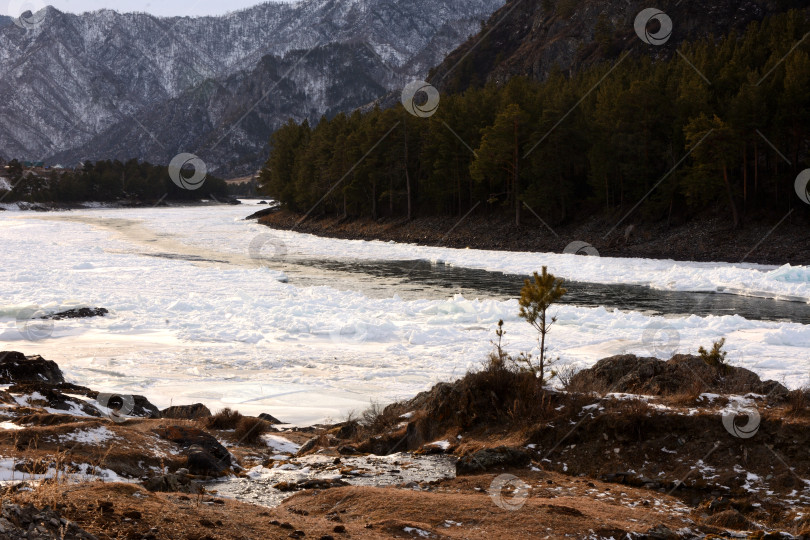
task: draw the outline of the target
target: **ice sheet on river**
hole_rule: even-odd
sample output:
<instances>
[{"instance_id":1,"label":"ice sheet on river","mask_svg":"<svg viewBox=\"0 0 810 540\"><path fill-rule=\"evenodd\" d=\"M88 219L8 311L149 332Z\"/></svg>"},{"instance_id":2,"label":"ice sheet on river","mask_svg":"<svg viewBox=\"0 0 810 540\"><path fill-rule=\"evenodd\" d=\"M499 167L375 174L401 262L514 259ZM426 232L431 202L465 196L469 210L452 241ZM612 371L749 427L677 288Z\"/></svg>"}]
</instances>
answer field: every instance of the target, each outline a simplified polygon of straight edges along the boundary
<instances>
[{"instance_id":1,"label":"ice sheet on river","mask_svg":"<svg viewBox=\"0 0 810 540\"><path fill-rule=\"evenodd\" d=\"M366 408L371 400L386 401L408 397L438 381L459 376L485 359L498 319L504 319L510 353L537 347L530 327L517 317L517 301L481 300L461 297L402 300L393 289L387 298L371 298L357 291L339 291L327 284L303 287L279 281L284 275L276 269L239 264L247 255L251 240L269 229L242 220L251 208L219 207L80 211L65 216L0 213L0 240L5 255L0 270L0 348L42 355L59 363L73 381L94 389L147 395L158 407L201 401L214 410L228 405L249 414L267 412L284 421L300 423L342 419L348 411ZM552 357L584 367L606 356L627 352L664 358L674 352L691 352L725 336L730 361L795 387L807 384L810 355L810 326L792 323L752 321L736 316L660 318L638 313L566 305L554 310L559 320L550 337ZM810 298L807 270L643 260L615 260L551 254L514 254L334 240L269 231L283 240L290 255L379 259L424 258L519 273L548 264L554 272L579 281L589 277L694 290L724 287L755 293ZM20 306L32 304L54 310L59 307L100 306L112 310L108 317L54 321L53 332L40 341L27 341L15 316ZM97 227L83 218L130 221L143 229Z\"/></svg>"}]
</instances>

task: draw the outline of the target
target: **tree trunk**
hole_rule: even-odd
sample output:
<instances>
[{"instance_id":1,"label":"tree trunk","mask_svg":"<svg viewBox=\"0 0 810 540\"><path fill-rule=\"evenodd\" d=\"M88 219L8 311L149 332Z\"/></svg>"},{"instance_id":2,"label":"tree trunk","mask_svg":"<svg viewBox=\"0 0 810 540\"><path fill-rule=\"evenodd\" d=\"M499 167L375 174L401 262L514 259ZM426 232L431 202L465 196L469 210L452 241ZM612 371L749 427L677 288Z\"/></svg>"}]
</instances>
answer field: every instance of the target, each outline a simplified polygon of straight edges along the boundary
<instances>
[{"instance_id":1,"label":"tree trunk","mask_svg":"<svg viewBox=\"0 0 810 540\"><path fill-rule=\"evenodd\" d=\"M518 162L519 158L518 137L518 121L515 117L514 124L514 164L513 168L514 172L514 177L513 181L514 187L515 217L515 222L516 226L520 227L520 221L521 207L519 183L519 166Z\"/></svg>"},{"instance_id":2,"label":"tree trunk","mask_svg":"<svg viewBox=\"0 0 810 540\"><path fill-rule=\"evenodd\" d=\"M723 170L724 180L729 201L730 206L732 213L734 226L735 230L739 225L739 217L735 202L734 202L732 189L730 184L727 167L724 163Z\"/></svg>"},{"instance_id":3,"label":"tree trunk","mask_svg":"<svg viewBox=\"0 0 810 540\"><path fill-rule=\"evenodd\" d=\"M407 119L404 123L404 163L406 183L407 201L407 221L411 221L412 217L412 200L411 185L409 173L408 139L407 136Z\"/></svg>"},{"instance_id":4,"label":"tree trunk","mask_svg":"<svg viewBox=\"0 0 810 540\"><path fill-rule=\"evenodd\" d=\"M547 331L545 309L541 316L540 348L540 354L539 367L540 371L541 385L545 384L545 348L544 344Z\"/></svg>"},{"instance_id":5,"label":"tree trunk","mask_svg":"<svg viewBox=\"0 0 810 540\"><path fill-rule=\"evenodd\" d=\"M372 219L377 221L377 183L375 179L372 183Z\"/></svg>"},{"instance_id":6,"label":"tree trunk","mask_svg":"<svg viewBox=\"0 0 810 540\"><path fill-rule=\"evenodd\" d=\"M754 147L754 195L756 196L758 193L758 184L759 176L758 172L759 166L759 162L758 145L755 140Z\"/></svg>"},{"instance_id":7,"label":"tree trunk","mask_svg":"<svg viewBox=\"0 0 810 540\"><path fill-rule=\"evenodd\" d=\"M745 143L743 151L743 185L744 205L743 212L745 212L747 208L748 190L747 180L748 178L748 171L747 148L747 143Z\"/></svg>"}]
</instances>

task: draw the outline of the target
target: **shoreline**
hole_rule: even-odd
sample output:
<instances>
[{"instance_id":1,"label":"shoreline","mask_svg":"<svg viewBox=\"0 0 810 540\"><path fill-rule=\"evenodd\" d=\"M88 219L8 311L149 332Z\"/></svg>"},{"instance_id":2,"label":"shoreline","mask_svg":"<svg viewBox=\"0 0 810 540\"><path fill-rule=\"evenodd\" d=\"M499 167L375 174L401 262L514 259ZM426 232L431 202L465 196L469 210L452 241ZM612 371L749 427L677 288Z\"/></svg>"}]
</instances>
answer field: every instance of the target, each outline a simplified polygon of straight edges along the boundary
<instances>
[{"instance_id":1,"label":"shoreline","mask_svg":"<svg viewBox=\"0 0 810 540\"><path fill-rule=\"evenodd\" d=\"M0 203L0 211L21 212L53 212L77 210L116 209L123 209L169 207L187 207L208 206L241 205L241 200L234 198L222 201L207 199L180 201L162 199L157 201L148 202L140 201L85 201L77 203L58 203L54 202L40 203L35 203L24 201L17 201L6 203ZM18 207L12 210L14 206Z\"/></svg>"},{"instance_id":2,"label":"shoreline","mask_svg":"<svg viewBox=\"0 0 810 540\"><path fill-rule=\"evenodd\" d=\"M432 217L416 218L408 222L402 219L345 219L334 217L311 217L299 223L303 215L282 210L258 218L258 223L275 229L290 230L326 237L355 240L374 240L463 249L562 253L575 242L586 243L602 256L621 258L641 258L699 262L752 263L767 265L810 265L810 246L796 241L806 234L806 226L799 220L787 220L775 229L777 223L763 222L733 230L720 218L705 218L669 228L661 224L642 224L620 227L606 238L605 232L613 227L613 223L600 215L584 223L554 227L552 232L535 218L525 218L523 226L517 227L508 219L479 216L462 219L458 217Z\"/></svg>"},{"instance_id":3,"label":"shoreline","mask_svg":"<svg viewBox=\"0 0 810 540\"><path fill-rule=\"evenodd\" d=\"M124 531L132 538L180 539L179 523L165 519L165 508L186 517L198 540L215 528L217 538L335 538L331 533L359 538L424 537L481 538L513 536L517 530L538 538L551 528L562 538L603 527L601 538L635 536L676 540L757 531L787 538L807 538L809 521L799 509L810 496L797 492L808 461L800 449L807 445L808 392L791 390L742 368L716 366L699 357L679 354L666 361L626 355L602 359L596 366L572 376L562 391L550 391L530 372L493 367L471 372L383 408L373 407L358 417L310 428L291 428L267 413L252 418L229 408L214 413L200 404L176 405L160 410L141 395L105 394L66 380L55 361L8 351L0 353L0 398L7 421L0 428L0 457L0 490L4 495L2 531L25 532L41 509L52 508L55 529L63 519L76 525L72 535L45 538L88 538ZM740 456L740 427L727 421L729 407L757 408L755 431L756 443ZM773 470L769 450L783 456L800 472ZM684 476L684 467L706 460L721 447L698 473ZM487 531L477 528L477 515L490 514ZM346 499L352 499L346 509L334 511ZM22 520L21 509L37 507ZM68 492L82 504L64 500Z\"/></svg>"}]
</instances>

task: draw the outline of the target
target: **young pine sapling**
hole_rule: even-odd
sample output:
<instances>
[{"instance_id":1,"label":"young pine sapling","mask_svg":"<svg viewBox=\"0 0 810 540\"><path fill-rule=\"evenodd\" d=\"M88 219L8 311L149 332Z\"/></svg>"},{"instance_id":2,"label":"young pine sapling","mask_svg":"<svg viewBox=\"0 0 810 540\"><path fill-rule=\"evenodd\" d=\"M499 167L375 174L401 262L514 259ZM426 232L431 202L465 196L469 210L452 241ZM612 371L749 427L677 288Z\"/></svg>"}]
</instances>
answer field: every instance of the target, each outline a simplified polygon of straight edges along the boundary
<instances>
[{"instance_id":1,"label":"young pine sapling","mask_svg":"<svg viewBox=\"0 0 810 540\"><path fill-rule=\"evenodd\" d=\"M557 321L556 317L547 315L549 307L560 300L568 291L562 286L564 280L548 273L545 265L542 269L542 274L534 273L533 280L525 280L519 301L520 308L519 315L534 327L538 332L539 356L539 362L536 366L528 355L523 358L530 368L540 379L542 384L547 383L546 374L551 362L546 360L546 338L551 326ZM552 373L548 378L554 377Z\"/></svg>"}]
</instances>

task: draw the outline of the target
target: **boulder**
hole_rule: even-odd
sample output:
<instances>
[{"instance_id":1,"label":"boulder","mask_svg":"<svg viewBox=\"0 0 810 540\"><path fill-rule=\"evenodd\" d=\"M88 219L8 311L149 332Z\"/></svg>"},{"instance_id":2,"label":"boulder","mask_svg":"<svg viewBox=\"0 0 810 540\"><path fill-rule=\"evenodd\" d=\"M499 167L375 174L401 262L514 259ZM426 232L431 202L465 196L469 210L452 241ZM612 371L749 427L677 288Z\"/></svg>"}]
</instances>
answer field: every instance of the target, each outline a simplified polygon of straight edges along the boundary
<instances>
[{"instance_id":1,"label":"boulder","mask_svg":"<svg viewBox=\"0 0 810 540\"><path fill-rule=\"evenodd\" d=\"M484 472L496 468L524 467L530 463L530 456L523 448L500 446L500 447L489 449L483 449L464 456L456 463L456 471L458 475Z\"/></svg>"},{"instance_id":2,"label":"boulder","mask_svg":"<svg viewBox=\"0 0 810 540\"><path fill-rule=\"evenodd\" d=\"M64 383L64 377L56 362L46 360L39 356L26 356L19 352L4 351L0 353L0 384L10 384L26 382L42 382L52 384Z\"/></svg>"},{"instance_id":3,"label":"boulder","mask_svg":"<svg viewBox=\"0 0 810 540\"><path fill-rule=\"evenodd\" d=\"M231 464L230 459L219 459L213 455L209 449L197 444L187 447L185 451L187 458L187 467L192 474L208 476L218 476L225 472Z\"/></svg>"},{"instance_id":4,"label":"boulder","mask_svg":"<svg viewBox=\"0 0 810 540\"><path fill-rule=\"evenodd\" d=\"M101 317L106 315L110 312L104 308L89 308L85 307L83 308L73 309L41 317L45 319L59 320L66 319Z\"/></svg>"},{"instance_id":5,"label":"boulder","mask_svg":"<svg viewBox=\"0 0 810 540\"><path fill-rule=\"evenodd\" d=\"M181 426L169 426L159 428L153 431L160 437L176 444L181 447L188 460L187 467L192 474L207 475L218 475L230 468L234 464L233 459L229 451L210 434L200 429Z\"/></svg>"},{"instance_id":6,"label":"boulder","mask_svg":"<svg viewBox=\"0 0 810 540\"><path fill-rule=\"evenodd\" d=\"M159 414L158 408L144 397L139 395L105 394L83 387L69 383L49 384L36 382L16 384L8 389L9 393L33 396L28 402L32 405L38 405L66 412L68 414L76 414L80 411L88 415L97 417L106 416L104 412L91 404L65 394L78 394L97 400L98 404L106 409L111 409L121 412L124 416L145 417L152 417Z\"/></svg>"},{"instance_id":7,"label":"boulder","mask_svg":"<svg viewBox=\"0 0 810 540\"><path fill-rule=\"evenodd\" d=\"M156 476L145 480L142 484L147 491L156 492L193 493L199 493L200 489L197 485L193 483L186 469L178 470L176 474L168 474Z\"/></svg>"},{"instance_id":8,"label":"boulder","mask_svg":"<svg viewBox=\"0 0 810 540\"><path fill-rule=\"evenodd\" d=\"M24 383L14 385L7 390L12 394L19 394L24 401L33 408L51 409L47 412L62 411L73 416L80 416L84 415L96 417L101 417L103 413L85 401L67 395L58 390L58 386L39 383Z\"/></svg>"},{"instance_id":9,"label":"boulder","mask_svg":"<svg viewBox=\"0 0 810 540\"><path fill-rule=\"evenodd\" d=\"M759 394L785 395L788 389L774 381L763 381L753 372L744 368L727 365L714 366L707 363L699 357L690 355L677 355L666 361L648 357L638 357L630 354L616 356L600 360L592 367L579 372L572 377L570 387L575 389L579 387L586 388L597 387L606 391L615 392L654 395L668 395L692 391L697 385L704 392L745 394L751 392Z\"/></svg>"},{"instance_id":10,"label":"boulder","mask_svg":"<svg viewBox=\"0 0 810 540\"><path fill-rule=\"evenodd\" d=\"M276 213L280 211L280 206L271 206L271 207L260 210L244 218L246 220L260 219L260 218Z\"/></svg>"},{"instance_id":11,"label":"boulder","mask_svg":"<svg viewBox=\"0 0 810 540\"><path fill-rule=\"evenodd\" d=\"M187 419L191 420L200 418L204 418L212 416L211 412L204 404L196 403L197 404L173 406L167 408L159 413L160 418L175 419Z\"/></svg>"},{"instance_id":12,"label":"boulder","mask_svg":"<svg viewBox=\"0 0 810 540\"><path fill-rule=\"evenodd\" d=\"M259 418L271 424L277 425L280 424L285 424L285 422L283 422L277 419L271 415L267 413L260 413Z\"/></svg>"},{"instance_id":13,"label":"boulder","mask_svg":"<svg viewBox=\"0 0 810 540\"><path fill-rule=\"evenodd\" d=\"M96 540L95 536L87 532L74 523L64 518L56 511L47 506L43 509L39 509L31 505L19 505L3 499L0 509L0 538L11 540L36 538L41 539L90 540Z\"/></svg>"}]
</instances>

